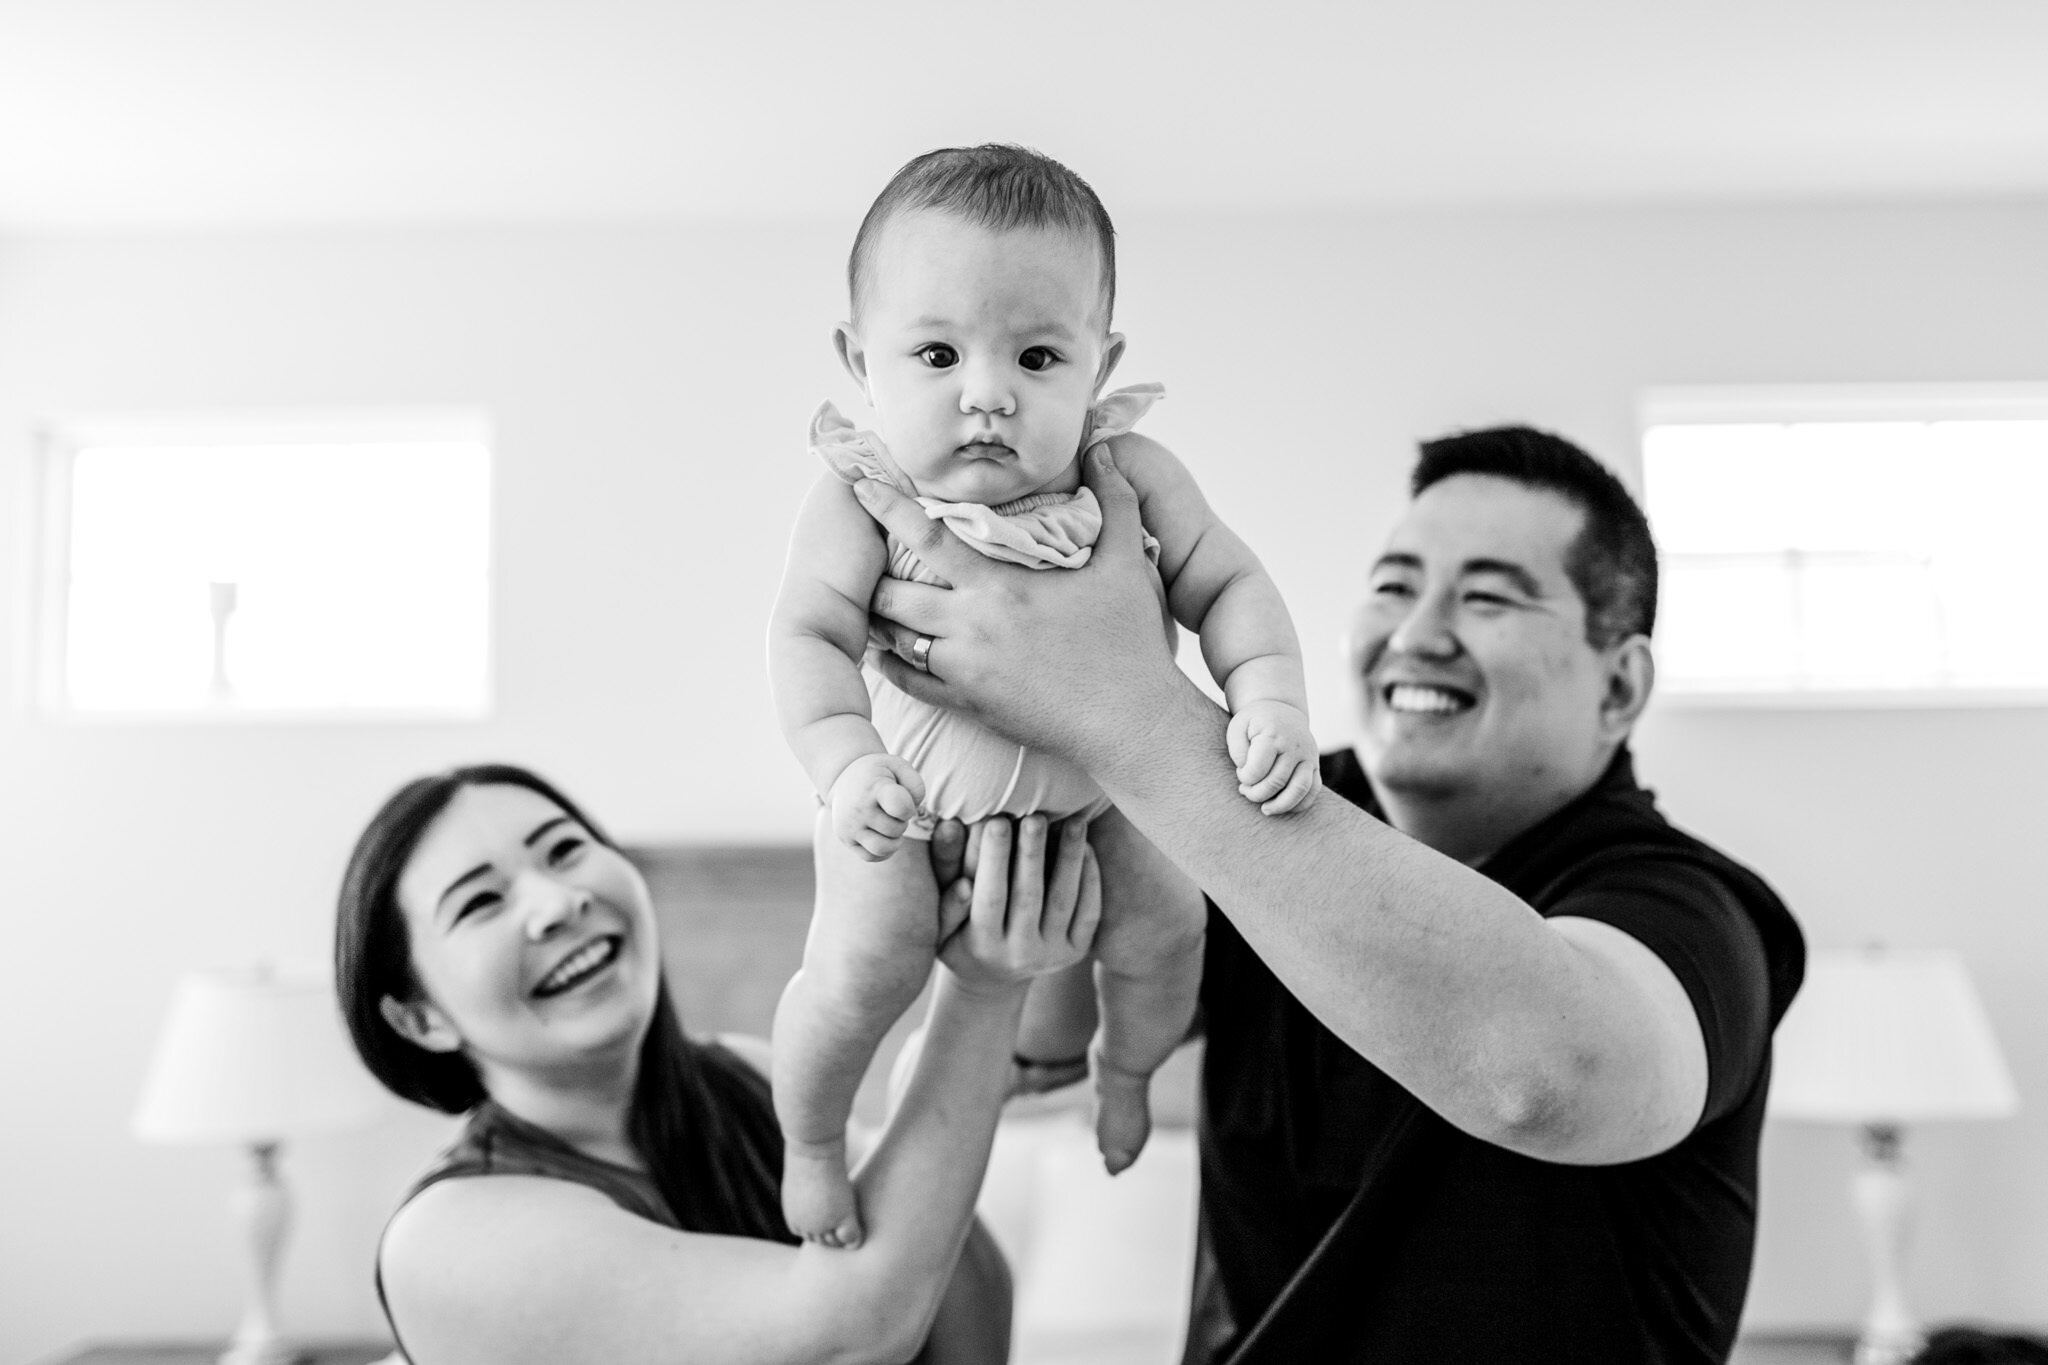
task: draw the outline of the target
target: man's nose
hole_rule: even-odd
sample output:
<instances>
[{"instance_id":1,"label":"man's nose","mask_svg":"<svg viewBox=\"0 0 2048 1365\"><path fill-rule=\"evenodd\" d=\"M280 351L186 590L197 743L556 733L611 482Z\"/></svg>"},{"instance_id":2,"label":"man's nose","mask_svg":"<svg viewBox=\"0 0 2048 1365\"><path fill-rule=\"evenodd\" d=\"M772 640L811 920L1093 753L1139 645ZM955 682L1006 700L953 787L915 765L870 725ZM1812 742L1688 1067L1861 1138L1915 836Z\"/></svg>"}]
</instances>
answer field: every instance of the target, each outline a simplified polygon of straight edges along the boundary
<instances>
[{"instance_id":1,"label":"man's nose","mask_svg":"<svg viewBox=\"0 0 2048 1365\"><path fill-rule=\"evenodd\" d=\"M963 414L981 413L1007 416L1015 413L1015 390L1010 381L1007 366L989 361L970 361L962 366L960 404Z\"/></svg>"},{"instance_id":2,"label":"man's nose","mask_svg":"<svg viewBox=\"0 0 2048 1365\"><path fill-rule=\"evenodd\" d=\"M1424 658L1445 658L1455 656L1461 648L1454 629L1451 594L1445 593L1424 593L1417 596L1388 638L1388 648L1396 652Z\"/></svg>"},{"instance_id":3,"label":"man's nose","mask_svg":"<svg viewBox=\"0 0 2048 1365\"><path fill-rule=\"evenodd\" d=\"M540 941L575 923L589 908L590 894L539 871L527 871L514 878L513 895L522 916L527 937L534 941Z\"/></svg>"}]
</instances>

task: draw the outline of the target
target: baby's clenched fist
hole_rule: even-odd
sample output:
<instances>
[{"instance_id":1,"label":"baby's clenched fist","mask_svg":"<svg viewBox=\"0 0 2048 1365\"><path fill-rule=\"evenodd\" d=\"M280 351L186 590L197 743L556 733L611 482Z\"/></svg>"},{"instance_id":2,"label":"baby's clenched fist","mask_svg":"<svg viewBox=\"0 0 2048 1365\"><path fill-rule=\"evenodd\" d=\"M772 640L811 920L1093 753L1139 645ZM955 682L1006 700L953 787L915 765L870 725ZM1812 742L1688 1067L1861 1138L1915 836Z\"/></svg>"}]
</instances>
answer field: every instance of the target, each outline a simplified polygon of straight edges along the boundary
<instances>
[{"instance_id":1,"label":"baby's clenched fist","mask_svg":"<svg viewBox=\"0 0 2048 1365\"><path fill-rule=\"evenodd\" d=\"M1228 748L1236 769L1241 795L1259 805L1263 814L1278 816L1307 806L1319 783L1318 753L1305 713L1298 707L1276 700L1261 699L1246 702L1232 718L1227 733Z\"/></svg>"},{"instance_id":2,"label":"baby's clenched fist","mask_svg":"<svg viewBox=\"0 0 2048 1365\"><path fill-rule=\"evenodd\" d=\"M829 801L834 835L869 861L884 861L896 851L912 821L920 815L925 793L924 781L914 766L893 754L881 753L865 755L848 764L833 783Z\"/></svg>"}]
</instances>

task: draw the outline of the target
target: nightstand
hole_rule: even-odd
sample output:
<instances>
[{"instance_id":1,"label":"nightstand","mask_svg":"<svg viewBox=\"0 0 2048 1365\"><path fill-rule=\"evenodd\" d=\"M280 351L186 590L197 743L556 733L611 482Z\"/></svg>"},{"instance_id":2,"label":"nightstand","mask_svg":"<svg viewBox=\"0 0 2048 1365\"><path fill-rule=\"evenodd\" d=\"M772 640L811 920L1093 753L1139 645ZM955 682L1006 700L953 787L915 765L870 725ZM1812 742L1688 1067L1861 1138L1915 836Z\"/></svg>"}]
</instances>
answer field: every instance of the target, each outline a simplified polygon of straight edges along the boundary
<instances>
[{"instance_id":1,"label":"nightstand","mask_svg":"<svg viewBox=\"0 0 2048 1365\"><path fill-rule=\"evenodd\" d=\"M82 1345L70 1354L50 1359L45 1365L214 1365L225 1348L223 1343L103 1343ZM387 1343L355 1342L318 1342L302 1344L301 1365L370 1365L387 1357L393 1348Z\"/></svg>"}]
</instances>

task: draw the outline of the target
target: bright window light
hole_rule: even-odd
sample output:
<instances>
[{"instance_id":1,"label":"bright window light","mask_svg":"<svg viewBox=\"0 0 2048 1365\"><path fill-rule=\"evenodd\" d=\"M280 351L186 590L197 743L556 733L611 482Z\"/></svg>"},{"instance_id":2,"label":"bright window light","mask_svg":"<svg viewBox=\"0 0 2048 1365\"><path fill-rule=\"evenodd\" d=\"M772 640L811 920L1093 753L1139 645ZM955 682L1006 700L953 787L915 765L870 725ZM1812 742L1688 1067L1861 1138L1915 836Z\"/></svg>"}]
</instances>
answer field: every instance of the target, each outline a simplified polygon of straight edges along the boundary
<instances>
[{"instance_id":1,"label":"bright window light","mask_svg":"<svg viewBox=\"0 0 2048 1365\"><path fill-rule=\"evenodd\" d=\"M76 423L57 428L49 444L43 694L46 707L80 715L482 714L489 704L489 452L481 419L433 415L420 417Z\"/></svg>"},{"instance_id":2,"label":"bright window light","mask_svg":"<svg viewBox=\"0 0 2048 1365\"><path fill-rule=\"evenodd\" d=\"M2048 632L2040 627L2037 554L2039 509L2048 505L2048 387L1986 387L1664 392L1645 399L1644 500L1662 555L1662 601L1658 628L1659 690L1730 697L1808 697L1846 701L2048 699Z\"/></svg>"}]
</instances>

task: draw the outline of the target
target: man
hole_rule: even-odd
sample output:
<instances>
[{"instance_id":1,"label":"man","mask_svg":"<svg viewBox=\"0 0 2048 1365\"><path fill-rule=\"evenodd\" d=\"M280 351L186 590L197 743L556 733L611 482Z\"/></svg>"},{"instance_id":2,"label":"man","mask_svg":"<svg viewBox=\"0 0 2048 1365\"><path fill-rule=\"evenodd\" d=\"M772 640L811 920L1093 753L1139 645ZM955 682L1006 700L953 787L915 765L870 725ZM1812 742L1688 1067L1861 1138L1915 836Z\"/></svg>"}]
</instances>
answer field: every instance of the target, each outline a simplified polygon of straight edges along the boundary
<instances>
[{"instance_id":1,"label":"man","mask_svg":"<svg viewBox=\"0 0 2048 1365\"><path fill-rule=\"evenodd\" d=\"M1201 1242L1188 1361L1722 1361L1731 1347L1753 1246L1757 1149L1772 1029L1798 987L1805 953L1795 924L1766 885L1730 859L1669 827L1633 778L1626 740L1651 691L1656 558L1642 514L1611 474L1569 442L1514 427L1430 442L1414 475L1414 502L1374 569L1352 642L1360 721L1356 751L1325 758L1326 797L1288 818L1264 817L1236 794L1220 711L1180 673L1160 643L1131 492L1105 457L1090 464L1108 524L1088 569L1036 576L984 564L887 489L862 491L871 512L953 585L952 591L890 583L874 602L905 658L920 634L928 673L887 658L890 677L915 694L977 714L997 729L1075 759L1214 900L1203 997L1206 1035Z\"/></svg>"}]
</instances>

